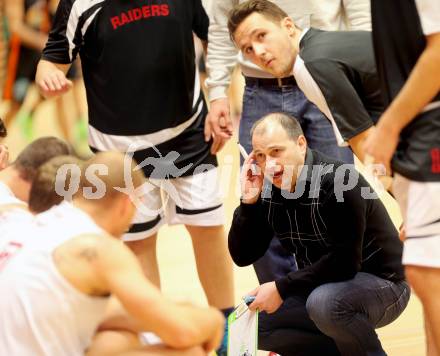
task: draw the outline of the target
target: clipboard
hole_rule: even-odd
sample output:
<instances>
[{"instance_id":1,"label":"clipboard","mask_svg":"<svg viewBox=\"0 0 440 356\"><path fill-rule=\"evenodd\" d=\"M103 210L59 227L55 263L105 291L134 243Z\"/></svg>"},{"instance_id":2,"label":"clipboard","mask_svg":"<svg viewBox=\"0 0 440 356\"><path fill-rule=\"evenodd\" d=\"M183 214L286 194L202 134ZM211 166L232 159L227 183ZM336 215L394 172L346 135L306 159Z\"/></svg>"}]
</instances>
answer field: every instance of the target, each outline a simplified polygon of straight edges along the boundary
<instances>
[{"instance_id":1,"label":"clipboard","mask_svg":"<svg viewBox=\"0 0 440 356\"><path fill-rule=\"evenodd\" d=\"M258 342L258 311L253 312L249 310L245 300L243 303L239 304L235 310L228 316L228 356L257 356Z\"/></svg>"}]
</instances>

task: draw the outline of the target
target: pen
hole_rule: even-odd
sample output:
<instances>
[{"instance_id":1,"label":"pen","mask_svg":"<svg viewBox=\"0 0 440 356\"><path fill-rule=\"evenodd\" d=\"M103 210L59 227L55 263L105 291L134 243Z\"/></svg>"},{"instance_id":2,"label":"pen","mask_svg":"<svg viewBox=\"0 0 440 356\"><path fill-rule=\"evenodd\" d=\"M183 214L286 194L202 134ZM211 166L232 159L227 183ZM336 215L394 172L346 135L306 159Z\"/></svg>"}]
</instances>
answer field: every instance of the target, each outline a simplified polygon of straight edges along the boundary
<instances>
[{"instance_id":1,"label":"pen","mask_svg":"<svg viewBox=\"0 0 440 356\"><path fill-rule=\"evenodd\" d=\"M242 145L238 142L237 142L239 149L240 152L244 159L247 159L249 155L248 154Z\"/></svg>"},{"instance_id":2,"label":"pen","mask_svg":"<svg viewBox=\"0 0 440 356\"><path fill-rule=\"evenodd\" d=\"M238 147L241 154L245 161L248 157L249 157L249 155L246 151L244 147L238 142L237 143ZM257 169L254 163L252 163L251 166L251 170L253 175L257 175Z\"/></svg>"}]
</instances>

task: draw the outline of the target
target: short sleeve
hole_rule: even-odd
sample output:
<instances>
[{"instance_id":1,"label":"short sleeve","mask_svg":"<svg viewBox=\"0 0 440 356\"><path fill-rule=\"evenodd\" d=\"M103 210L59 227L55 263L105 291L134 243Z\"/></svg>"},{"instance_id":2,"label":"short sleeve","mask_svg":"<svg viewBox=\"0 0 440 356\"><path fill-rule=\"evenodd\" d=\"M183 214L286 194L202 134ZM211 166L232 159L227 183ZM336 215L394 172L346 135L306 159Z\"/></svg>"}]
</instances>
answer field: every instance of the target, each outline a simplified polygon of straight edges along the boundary
<instances>
[{"instance_id":1,"label":"short sleeve","mask_svg":"<svg viewBox=\"0 0 440 356\"><path fill-rule=\"evenodd\" d=\"M193 25L192 25L194 33L203 41L207 41L208 39L209 18L202 4L201 0L193 0L194 3L193 6L194 11L193 16Z\"/></svg>"},{"instance_id":2,"label":"short sleeve","mask_svg":"<svg viewBox=\"0 0 440 356\"><path fill-rule=\"evenodd\" d=\"M440 0L416 0L416 4L422 26L423 32L426 35L428 35L440 32Z\"/></svg>"}]
</instances>

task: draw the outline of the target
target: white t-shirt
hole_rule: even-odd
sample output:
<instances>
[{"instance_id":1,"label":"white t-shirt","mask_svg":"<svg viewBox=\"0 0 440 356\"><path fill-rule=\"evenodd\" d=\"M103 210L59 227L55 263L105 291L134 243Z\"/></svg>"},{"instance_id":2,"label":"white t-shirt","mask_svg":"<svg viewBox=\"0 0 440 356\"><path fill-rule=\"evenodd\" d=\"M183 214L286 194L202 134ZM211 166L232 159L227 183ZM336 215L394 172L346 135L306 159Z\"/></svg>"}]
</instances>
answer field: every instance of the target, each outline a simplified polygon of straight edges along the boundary
<instances>
[{"instance_id":1,"label":"white t-shirt","mask_svg":"<svg viewBox=\"0 0 440 356\"><path fill-rule=\"evenodd\" d=\"M12 233L17 233L22 230L28 228L33 223L34 219L34 215L29 212L28 210L17 207L14 207L3 210L0 207L0 250L2 245L1 244L6 238L6 237ZM23 234L19 234L20 238L24 238L27 237Z\"/></svg>"},{"instance_id":2,"label":"white t-shirt","mask_svg":"<svg viewBox=\"0 0 440 356\"><path fill-rule=\"evenodd\" d=\"M5 245L0 253L0 345L1 355L39 356L82 356L89 345L92 337L104 314L108 298L91 297L77 290L60 274L53 260L53 251L64 242L80 234L91 233L101 234L102 230L86 214L69 203L65 202L37 216L33 224L7 236ZM24 241L19 237L23 234L29 236Z\"/></svg>"},{"instance_id":3,"label":"white t-shirt","mask_svg":"<svg viewBox=\"0 0 440 356\"><path fill-rule=\"evenodd\" d=\"M422 27L424 35L428 35L440 32L440 0L416 0L416 4L419 15L421 22Z\"/></svg>"},{"instance_id":4,"label":"white t-shirt","mask_svg":"<svg viewBox=\"0 0 440 356\"><path fill-rule=\"evenodd\" d=\"M2 182L0 182L0 206L5 205L16 205L16 204L25 206L26 208L26 203L16 197L8 186Z\"/></svg>"}]
</instances>

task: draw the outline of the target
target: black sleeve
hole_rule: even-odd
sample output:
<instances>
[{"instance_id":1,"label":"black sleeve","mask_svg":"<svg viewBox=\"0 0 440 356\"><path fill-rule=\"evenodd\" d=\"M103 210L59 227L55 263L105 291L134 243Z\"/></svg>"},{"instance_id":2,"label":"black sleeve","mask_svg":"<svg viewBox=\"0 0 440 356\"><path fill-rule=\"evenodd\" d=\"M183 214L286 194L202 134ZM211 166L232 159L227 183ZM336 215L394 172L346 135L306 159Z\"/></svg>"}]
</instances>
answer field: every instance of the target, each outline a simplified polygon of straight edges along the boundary
<instances>
[{"instance_id":1,"label":"black sleeve","mask_svg":"<svg viewBox=\"0 0 440 356\"><path fill-rule=\"evenodd\" d=\"M363 236L366 228L367 202L361 195L361 188L358 183L354 188L338 195L334 194L344 179L342 176L340 180L335 179L335 187L324 202L319 212L324 218L327 230L328 242L330 246L330 252L308 267L289 273L286 277L276 280L276 286L283 299L292 294L308 294L317 287L325 283L344 281L352 278L361 269ZM345 174L345 181L349 175ZM342 196L343 201L339 201Z\"/></svg>"},{"instance_id":2,"label":"black sleeve","mask_svg":"<svg viewBox=\"0 0 440 356\"><path fill-rule=\"evenodd\" d=\"M228 237L228 241L229 251L234 262L239 266L246 266L251 264L263 256L269 246L274 234L264 214L264 210L259 200L256 204L241 204L235 210L232 223Z\"/></svg>"},{"instance_id":3,"label":"black sleeve","mask_svg":"<svg viewBox=\"0 0 440 356\"><path fill-rule=\"evenodd\" d=\"M307 69L319 87L336 124L344 140L347 141L353 137L374 125L374 123L366 109L358 93L349 78L349 75L354 77L354 73L347 73L348 69L336 63L322 60L316 60L304 63Z\"/></svg>"},{"instance_id":4,"label":"black sleeve","mask_svg":"<svg viewBox=\"0 0 440 356\"><path fill-rule=\"evenodd\" d=\"M74 9L75 0L61 0L58 6L49 35L48 40L42 54L42 59L55 63L66 64L72 63L76 57L83 40L82 36L81 25L84 21L82 16L80 20L79 10Z\"/></svg>"},{"instance_id":5,"label":"black sleeve","mask_svg":"<svg viewBox=\"0 0 440 356\"><path fill-rule=\"evenodd\" d=\"M193 14L193 22L192 27L193 31L197 36L197 37L203 41L208 41L208 35L209 19L207 14L202 4L201 0L193 0L194 13Z\"/></svg>"}]
</instances>

